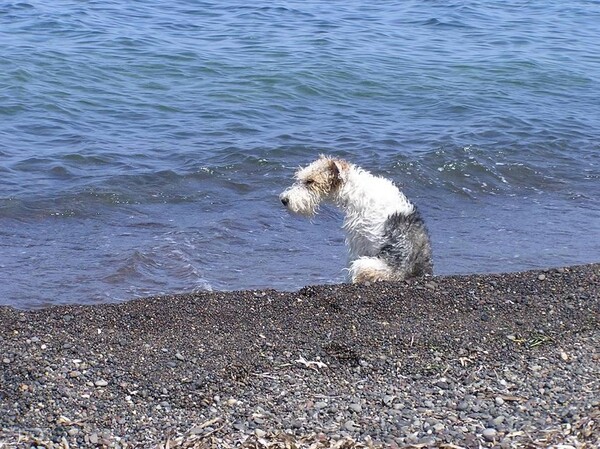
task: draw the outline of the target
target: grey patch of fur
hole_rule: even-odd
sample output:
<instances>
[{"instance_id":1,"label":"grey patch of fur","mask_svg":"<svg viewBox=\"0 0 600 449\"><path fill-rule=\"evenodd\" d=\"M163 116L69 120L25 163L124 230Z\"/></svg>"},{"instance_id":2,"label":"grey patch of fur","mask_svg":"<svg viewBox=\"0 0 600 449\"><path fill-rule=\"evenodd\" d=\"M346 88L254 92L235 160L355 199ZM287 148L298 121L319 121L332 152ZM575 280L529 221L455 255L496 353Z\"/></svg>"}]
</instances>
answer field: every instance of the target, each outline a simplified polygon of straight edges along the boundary
<instances>
[{"instance_id":1,"label":"grey patch of fur","mask_svg":"<svg viewBox=\"0 0 600 449\"><path fill-rule=\"evenodd\" d=\"M411 214L406 215L398 213L389 216L385 222L384 235L386 242L380 249L378 256L387 262L398 273L400 278L416 277L433 274L433 268L431 244L427 230L423 220L416 208Z\"/></svg>"}]
</instances>

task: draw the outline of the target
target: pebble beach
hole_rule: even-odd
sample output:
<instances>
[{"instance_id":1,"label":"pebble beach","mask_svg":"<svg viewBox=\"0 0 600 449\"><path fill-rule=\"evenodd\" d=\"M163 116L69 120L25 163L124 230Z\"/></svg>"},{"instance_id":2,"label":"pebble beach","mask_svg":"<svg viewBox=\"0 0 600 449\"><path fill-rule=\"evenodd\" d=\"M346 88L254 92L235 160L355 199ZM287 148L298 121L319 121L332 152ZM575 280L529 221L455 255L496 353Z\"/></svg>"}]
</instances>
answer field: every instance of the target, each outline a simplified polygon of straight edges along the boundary
<instances>
[{"instance_id":1,"label":"pebble beach","mask_svg":"<svg viewBox=\"0 0 600 449\"><path fill-rule=\"evenodd\" d=\"M115 304L52 307L29 311L0 307L0 448L26 447L61 448L84 447L129 448L334 448L374 447L499 448L592 448L600 446L600 263L519 273L421 278L399 283L311 286L295 292L265 291L209 292L148 298Z\"/></svg>"}]
</instances>

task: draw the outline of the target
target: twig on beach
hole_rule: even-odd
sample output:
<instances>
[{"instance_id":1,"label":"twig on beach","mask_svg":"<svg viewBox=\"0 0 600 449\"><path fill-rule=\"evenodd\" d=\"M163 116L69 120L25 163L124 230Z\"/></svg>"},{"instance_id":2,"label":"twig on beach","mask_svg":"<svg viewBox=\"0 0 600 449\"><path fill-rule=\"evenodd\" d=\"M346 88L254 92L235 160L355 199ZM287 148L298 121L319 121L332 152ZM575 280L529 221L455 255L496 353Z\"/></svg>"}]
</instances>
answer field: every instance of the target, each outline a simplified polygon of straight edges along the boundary
<instances>
[{"instance_id":1,"label":"twig on beach","mask_svg":"<svg viewBox=\"0 0 600 449\"><path fill-rule=\"evenodd\" d=\"M251 373L251 375L258 377L265 378L273 380L278 380L279 378L278 376L274 376L269 374L270 373Z\"/></svg>"}]
</instances>

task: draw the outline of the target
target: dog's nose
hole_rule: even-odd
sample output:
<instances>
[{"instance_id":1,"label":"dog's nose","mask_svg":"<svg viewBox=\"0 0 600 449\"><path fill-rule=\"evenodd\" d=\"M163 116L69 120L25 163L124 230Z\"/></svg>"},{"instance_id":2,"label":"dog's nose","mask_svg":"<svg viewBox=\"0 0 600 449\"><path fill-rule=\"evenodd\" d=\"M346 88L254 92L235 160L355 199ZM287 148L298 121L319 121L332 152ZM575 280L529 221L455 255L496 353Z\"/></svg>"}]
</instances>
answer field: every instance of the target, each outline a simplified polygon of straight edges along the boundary
<instances>
[{"instance_id":1,"label":"dog's nose","mask_svg":"<svg viewBox=\"0 0 600 449\"><path fill-rule=\"evenodd\" d=\"M289 199L286 197L281 197L280 199L282 204L285 206L287 206L289 202Z\"/></svg>"}]
</instances>

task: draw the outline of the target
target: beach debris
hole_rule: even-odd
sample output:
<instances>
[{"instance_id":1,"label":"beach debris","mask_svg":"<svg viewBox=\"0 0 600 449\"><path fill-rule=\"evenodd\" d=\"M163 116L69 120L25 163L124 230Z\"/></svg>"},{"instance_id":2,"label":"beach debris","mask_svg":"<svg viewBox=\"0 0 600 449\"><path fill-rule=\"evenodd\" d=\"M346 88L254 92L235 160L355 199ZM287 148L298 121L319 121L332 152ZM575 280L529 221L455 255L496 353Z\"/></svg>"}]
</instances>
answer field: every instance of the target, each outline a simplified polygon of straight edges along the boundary
<instances>
[{"instance_id":1,"label":"beach debris","mask_svg":"<svg viewBox=\"0 0 600 449\"><path fill-rule=\"evenodd\" d=\"M324 362L318 361L308 361L302 356L300 356L300 358L294 361L296 362L294 363L298 363L310 369L312 369L316 371L321 368L326 368L327 366Z\"/></svg>"}]
</instances>

